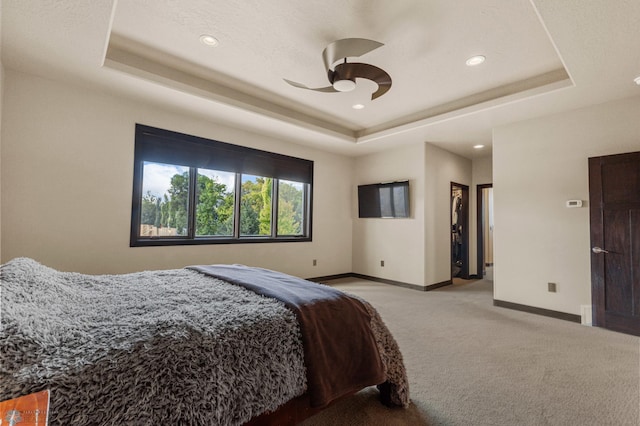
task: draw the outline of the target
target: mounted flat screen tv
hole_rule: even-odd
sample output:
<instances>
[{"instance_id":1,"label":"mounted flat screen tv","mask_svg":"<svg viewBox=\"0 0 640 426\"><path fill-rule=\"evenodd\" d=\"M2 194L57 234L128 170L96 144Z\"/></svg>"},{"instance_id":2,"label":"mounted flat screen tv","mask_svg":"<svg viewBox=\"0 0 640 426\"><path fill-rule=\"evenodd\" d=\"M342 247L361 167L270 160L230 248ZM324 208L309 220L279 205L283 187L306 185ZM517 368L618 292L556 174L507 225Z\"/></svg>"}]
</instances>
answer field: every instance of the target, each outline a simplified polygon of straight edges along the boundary
<instances>
[{"instance_id":1,"label":"mounted flat screen tv","mask_svg":"<svg viewBox=\"0 0 640 426\"><path fill-rule=\"evenodd\" d=\"M409 189L409 181L399 181L401 182L382 183L363 185L358 185L358 212L360 218L406 218L410 216Z\"/></svg>"}]
</instances>

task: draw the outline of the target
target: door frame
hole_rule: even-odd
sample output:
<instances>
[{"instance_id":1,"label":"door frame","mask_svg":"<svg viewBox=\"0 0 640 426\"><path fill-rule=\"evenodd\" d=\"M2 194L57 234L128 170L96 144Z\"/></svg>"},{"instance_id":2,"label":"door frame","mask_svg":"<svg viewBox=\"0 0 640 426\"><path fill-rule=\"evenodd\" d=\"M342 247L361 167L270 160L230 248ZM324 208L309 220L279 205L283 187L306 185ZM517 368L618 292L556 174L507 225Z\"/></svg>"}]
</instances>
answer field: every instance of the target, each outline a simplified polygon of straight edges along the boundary
<instances>
[{"instance_id":1,"label":"door frame","mask_svg":"<svg viewBox=\"0 0 640 426\"><path fill-rule=\"evenodd\" d=\"M484 205L483 190L494 187L492 183L484 184L477 185L477 209L476 214L477 222L477 268L476 277L482 280L484 276L483 272L485 267L484 263L484 222L483 217Z\"/></svg>"},{"instance_id":2,"label":"door frame","mask_svg":"<svg viewBox=\"0 0 640 426\"><path fill-rule=\"evenodd\" d=\"M469 186L467 185L457 183L452 181L450 184L449 199L450 210L449 217L449 256L450 260L449 265L451 271L452 258L451 253L451 219L453 211L453 207L451 204L451 195L454 188L462 188L462 209L464 217L463 220L463 228L461 236L463 242L462 245L462 256L463 266L459 277L465 279L470 279L469 270ZM452 272L450 272L452 281L454 279Z\"/></svg>"},{"instance_id":3,"label":"door frame","mask_svg":"<svg viewBox=\"0 0 640 426\"><path fill-rule=\"evenodd\" d=\"M589 187L590 225L590 246L603 245L603 236L601 231L602 221L602 187L600 179L600 157L588 158L589 172ZM592 320L592 325L606 327L604 320L604 302L603 298L604 288L604 280L602 271L604 271L604 258L601 256L594 256L590 249L591 278Z\"/></svg>"}]
</instances>

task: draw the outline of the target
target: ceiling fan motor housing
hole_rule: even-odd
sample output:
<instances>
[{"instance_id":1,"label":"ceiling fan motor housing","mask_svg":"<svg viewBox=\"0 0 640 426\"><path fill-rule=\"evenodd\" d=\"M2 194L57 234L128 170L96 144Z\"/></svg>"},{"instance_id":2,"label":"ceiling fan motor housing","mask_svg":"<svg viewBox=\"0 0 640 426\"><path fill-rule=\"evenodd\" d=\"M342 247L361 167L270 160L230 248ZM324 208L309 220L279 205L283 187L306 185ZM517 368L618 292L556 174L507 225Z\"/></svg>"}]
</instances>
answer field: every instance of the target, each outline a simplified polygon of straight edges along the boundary
<instances>
[{"instance_id":1,"label":"ceiling fan motor housing","mask_svg":"<svg viewBox=\"0 0 640 426\"><path fill-rule=\"evenodd\" d=\"M344 68L346 64L341 64L336 67L335 71L328 69L328 77L329 81L335 90L342 92L346 92L355 89L356 85L355 76L349 76L348 68Z\"/></svg>"}]
</instances>

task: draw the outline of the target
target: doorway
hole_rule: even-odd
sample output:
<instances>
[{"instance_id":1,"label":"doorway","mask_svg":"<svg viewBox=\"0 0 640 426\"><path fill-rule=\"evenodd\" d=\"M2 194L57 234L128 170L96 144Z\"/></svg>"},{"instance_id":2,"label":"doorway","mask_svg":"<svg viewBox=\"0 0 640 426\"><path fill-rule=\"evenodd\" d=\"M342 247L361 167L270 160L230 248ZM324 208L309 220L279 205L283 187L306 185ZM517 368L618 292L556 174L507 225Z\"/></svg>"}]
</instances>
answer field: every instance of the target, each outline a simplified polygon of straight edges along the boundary
<instances>
[{"instance_id":1,"label":"doorway","mask_svg":"<svg viewBox=\"0 0 640 426\"><path fill-rule=\"evenodd\" d=\"M458 278L469 279L469 267L468 263L469 243L468 220L469 190L468 186L451 182L451 274L451 278Z\"/></svg>"},{"instance_id":2,"label":"doorway","mask_svg":"<svg viewBox=\"0 0 640 426\"><path fill-rule=\"evenodd\" d=\"M593 314L593 325L621 332L640 336L640 275L637 270L640 263L640 152L589 158L589 191L591 254L591 270Z\"/></svg>"},{"instance_id":3,"label":"doorway","mask_svg":"<svg viewBox=\"0 0 640 426\"><path fill-rule=\"evenodd\" d=\"M493 265L494 261L493 252L493 189L492 184L477 185L477 278L482 279L493 280Z\"/></svg>"}]
</instances>

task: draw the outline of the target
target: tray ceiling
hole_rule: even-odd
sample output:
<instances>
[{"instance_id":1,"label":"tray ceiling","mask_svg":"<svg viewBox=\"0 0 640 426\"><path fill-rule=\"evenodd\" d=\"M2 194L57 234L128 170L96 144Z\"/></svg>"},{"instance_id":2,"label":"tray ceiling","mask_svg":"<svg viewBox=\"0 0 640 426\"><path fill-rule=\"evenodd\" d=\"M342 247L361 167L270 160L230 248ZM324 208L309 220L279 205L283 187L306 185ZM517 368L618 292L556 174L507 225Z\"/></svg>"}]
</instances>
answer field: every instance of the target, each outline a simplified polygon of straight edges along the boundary
<instances>
[{"instance_id":1,"label":"tray ceiling","mask_svg":"<svg viewBox=\"0 0 640 426\"><path fill-rule=\"evenodd\" d=\"M404 143L430 142L467 157L486 155L470 147L479 142L490 146L492 126L609 99L639 94L630 83L640 66L623 48L631 48L639 33L636 18L640 16L639 2L623 1L623 11L612 11L606 0L589 2L588 7L578 0L457 0L405 0L397 2L362 0L326 0L322 2L301 2L288 0L229 2L205 0L34 1L2 0L2 54L5 67L96 85L129 96L191 112L215 121L354 156ZM386 70L394 81L390 91L376 100L369 100L377 85L359 78L354 92L320 93L295 88L284 82L285 78L313 87L329 86L322 59L322 49L335 40L353 37L377 40L385 45L357 59ZM603 57L619 65L608 81L589 89L604 66L596 61ZM220 44L209 48L198 40L203 33L215 36ZM473 68L464 64L472 55L484 55L487 61ZM352 105L363 104L364 109L354 110ZM615 49L602 50L615 43Z\"/></svg>"}]
</instances>

